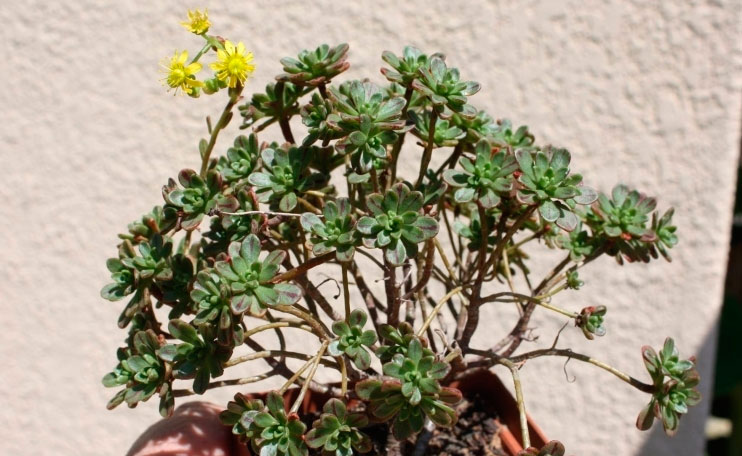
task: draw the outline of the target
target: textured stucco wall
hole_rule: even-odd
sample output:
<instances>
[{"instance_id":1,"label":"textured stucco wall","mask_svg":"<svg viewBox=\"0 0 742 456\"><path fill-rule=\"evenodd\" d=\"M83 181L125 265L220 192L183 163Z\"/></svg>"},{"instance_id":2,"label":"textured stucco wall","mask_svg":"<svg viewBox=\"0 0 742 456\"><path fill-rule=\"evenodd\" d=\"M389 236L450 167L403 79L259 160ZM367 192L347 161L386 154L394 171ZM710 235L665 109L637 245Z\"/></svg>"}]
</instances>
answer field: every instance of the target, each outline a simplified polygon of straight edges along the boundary
<instances>
[{"instance_id":1,"label":"textured stucco wall","mask_svg":"<svg viewBox=\"0 0 742 456\"><path fill-rule=\"evenodd\" d=\"M588 1L455 2L414 0L373 2L256 1L207 4L219 34L246 42L256 55L258 70L247 91L258 90L280 69L277 59L321 42L350 42L352 67L347 77L369 75L379 81L380 53L410 43L430 52L443 51L466 78L481 81L484 90L471 101L491 113L530 125L539 138L569 147L588 180L605 192L619 179L661 197L661 206L675 205L682 243L674 250L675 262L620 268L605 259L587 273L585 291L561 300L562 305L610 304L609 335L588 345L575 330L564 334L561 343L600 357L636 375L644 375L638 349L642 343L658 346L666 335L675 335L684 353L699 352L705 391L711 384L710 372L726 257L740 121L740 1ZM103 407L112 392L100 386L100 377L113 365L115 348L124 334L114 326L120 306L99 299L98 290L108 280L103 261L114 253L115 234L159 201L160 185L182 168L196 166L196 143L204 131L203 116L219 112L223 98L191 99L167 95L157 81L157 61L177 48L195 49L199 42L177 26L188 2L101 1L43 2L6 2L0 10L0 47L3 57L0 127L3 180L0 197L0 455L82 454L120 454L157 415L155 403L108 412ZM656 455L700 455L706 402L683 421L681 435L671 441L655 432L643 434L633 429L634 417L646 398L605 374L574 362L567 366L576 383L565 381L561 361L536 360L523 373L528 408L550 437L562 439L573 454ZM554 323L536 319L544 337L534 345L549 345ZM509 325L488 308L485 322L499 332ZM216 397L224 401L232 391Z\"/></svg>"}]
</instances>

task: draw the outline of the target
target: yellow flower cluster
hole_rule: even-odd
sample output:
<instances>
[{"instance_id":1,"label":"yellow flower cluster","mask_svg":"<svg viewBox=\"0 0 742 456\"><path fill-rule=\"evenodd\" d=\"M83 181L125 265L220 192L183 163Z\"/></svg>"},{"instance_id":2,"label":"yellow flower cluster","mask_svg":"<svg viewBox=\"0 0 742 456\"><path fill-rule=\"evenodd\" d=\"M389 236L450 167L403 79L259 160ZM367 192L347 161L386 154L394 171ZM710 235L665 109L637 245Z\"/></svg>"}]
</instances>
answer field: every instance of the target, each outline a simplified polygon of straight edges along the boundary
<instances>
[{"instance_id":1,"label":"yellow flower cluster","mask_svg":"<svg viewBox=\"0 0 742 456\"><path fill-rule=\"evenodd\" d=\"M166 76L163 80L176 94L179 90L188 95L198 96L199 92L194 89L204 87L204 82L197 80L195 75L203 68L198 60L204 52L213 46L217 46L217 60L208 66L215 71L215 78L232 88L244 85L249 75L253 73L255 69L252 52L247 52L243 43L239 41L236 46L230 41L226 39L221 45L212 37L205 36L211 24L208 18L208 10L201 11L197 9L187 11L188 21L180 23L190 32L202 36L207 40L207 44L201 52L197 54L191 63L187 63L188 59L188 51L176 52L169 62L162 65L165 71Z\"/></svg>"},{"instance_id":2,"label":"yellow flower cluster","mask_svg":"<svg viewBox=\"0 0 742 456\"><path fill-rule=\"evenodd\" d=\"M227 40L224 44L224 49L219 49L217 52L218 61L210 64L210 68L217 72L216 75L218 79L227 82L228 86L232 88L238 85L243 85L248 75L254 71L255 66L250 63L253 59L252 52L246 52L244 44L240 41L236 46L231 42Z\"/></svg>"},{"instance_id":3,"label":"yellow flower cluster","mask_svg":"<svg viewBox=\"0 0 742 456\"><path fill-rule=\"evenodd\" d=\"M190 32L199 35L206 33L208 31L211 24L208 18L208 10L205 9L203 13L199 12L201 11L197 9L193 11L189 10L187 11L188 21L181 22L181 25L186 28Z\"/></svg>"},{"instance_id":4,"label":"yellow flower cluster","mask_svg":"<svg viewBox=\"0 0 742 456\"><path fill-rule=\"evenodd\" d=\"M187 50L180 53L176 51L174 55L170 60L169 64L163 66L166 71L167 75L164 79L167 84L170 88L175 89L176 94L179 88L185 93L190 95L195 87L202 87L204 83L195 79L195 74L199 72L202 68L202 64L195 62L186 65L188 57Z\"/></svg>"}]
</instances>

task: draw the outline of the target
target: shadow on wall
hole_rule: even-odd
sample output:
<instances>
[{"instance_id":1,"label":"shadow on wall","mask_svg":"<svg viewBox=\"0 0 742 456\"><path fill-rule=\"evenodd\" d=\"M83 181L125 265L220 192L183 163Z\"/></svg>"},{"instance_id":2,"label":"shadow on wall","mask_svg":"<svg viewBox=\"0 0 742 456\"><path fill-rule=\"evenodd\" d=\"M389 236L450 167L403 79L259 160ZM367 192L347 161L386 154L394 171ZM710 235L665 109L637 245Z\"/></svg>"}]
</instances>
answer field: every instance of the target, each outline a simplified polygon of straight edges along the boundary
<instances>
[{"instance_id":1,"label":"shadow on wall","mask_svg":"<svg viewBox=\"0 0 742 456\"><path fill-rule=\"evenodd\" d=\"M637 456L703 456L706 444L705 427L712 399L714 381L713 374L701 378L700 390L702 395L702 402L697 406L691 408L688 414L681 419L679 430L674 437L670 437L665 434L660 421L656 420L645 443L637 453ZM714 372L718 329L718 319L705 337L702 346L696 349L695 353L691 352L686 352L680 347L681 355L695 355L698 360L698 368L700 372Z\"/></svg>"}]
</instances>

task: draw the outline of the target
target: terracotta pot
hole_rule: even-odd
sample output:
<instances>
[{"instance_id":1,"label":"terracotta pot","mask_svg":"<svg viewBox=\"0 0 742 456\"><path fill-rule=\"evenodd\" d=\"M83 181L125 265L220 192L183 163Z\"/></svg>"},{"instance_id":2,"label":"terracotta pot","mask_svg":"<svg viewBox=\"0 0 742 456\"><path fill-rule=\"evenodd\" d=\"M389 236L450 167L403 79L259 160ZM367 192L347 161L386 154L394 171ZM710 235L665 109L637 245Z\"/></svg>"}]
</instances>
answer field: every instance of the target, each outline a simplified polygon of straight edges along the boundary
<instances>
[{"instance_id":1,"label":"terracotta pot","mask_svg":"<svg viewBox=\"0 0 742 456\"><path fill-rule=\"evenodd\" d=\"M478 393L485 401L484 408L492 414L497 416L496 420L501 426L500 437L505 451L514 456L523 449L520 426L520 418L517 407L516 400L502 382L497 375L487 370L479 370L462 379L449 385L460 389L465 397ZM528 426L532 446L540 448L549 442L539 428L528 415Z\"/></svg>"},{"instance_id":2,"label":"terracotta pot","mask_svg":"<svg viewBox=\"0 0 742 456\"><path fill-rule=\"evenodd\" d=\"M500 431L499 435L504 449L509 455L516 456L519 451L523 450L519 421L519 415L515 399L504 385L497 375L487 370L480 370L452 383L450 386L460 389L465 397L471 397L478 394L485 401L484 409L492 414L499 425ZM300 408L300 414L313 413L321 410L325 402L332 397L328 394L315 393L308 389ZM529 415L528 422L532 446L539 448L545 445L548 441L541 430L532 420ZM299 388L291 388L284 396L284 402L287 408L292 404L299 392ZM267 393L252 393L245 396L252 398L265 400Z\"/></svg>"}]
</instances>

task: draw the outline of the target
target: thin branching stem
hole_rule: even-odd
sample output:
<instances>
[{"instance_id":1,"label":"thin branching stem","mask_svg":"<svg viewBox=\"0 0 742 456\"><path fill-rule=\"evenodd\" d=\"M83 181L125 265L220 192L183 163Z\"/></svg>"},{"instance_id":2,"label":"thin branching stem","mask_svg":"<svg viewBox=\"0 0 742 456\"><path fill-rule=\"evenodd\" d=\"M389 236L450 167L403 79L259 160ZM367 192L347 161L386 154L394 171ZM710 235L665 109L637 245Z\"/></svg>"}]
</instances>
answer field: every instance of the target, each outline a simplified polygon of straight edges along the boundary
<instances>
[{"instance_id":1,"label":"thin branching stem","mask_svg":"<svg viewBox=\"0 0 742 456\"><path fill-rule=\"evenodd\" d=\"M235 379L223 380L209 383L206 390L229 386L235 386L255 383L274 376L276 372L272 370L265 373L249 377ZM181 397L194 395L198 394L193 391L188 389L182 390L173 390L174 397Z\"/></svg>"},{"instance_id":2,"label":"thin branching stem","mask_svg":"<svg viewBox=\"0 0 742 456\"><path fill-rule=\"evenodd\" d=\"M244 216L259 215L267 215L285 217L301 217L301 214L297 213L292 213L269 211L255 210L251 211L233 212L229 212L218 210L213 210L214 215ZM322 214L317 216L322 217Z\"/></svg>"},{"instance_id":3,"label":"thin branching stem","mask_svg":"<svg viewBox=\"0 0 742 456\"><path fill-rule=\"evenodd\" d=\"M396 179L396 175L398 158L405 140L406 132L401 134L400 134L391 151L390 176L391 176L387 184L387 188L391 187ZM408 109L413 93L414 89L410 86L406 88L404 97L405 99L405 103L400 116L402 119L406 119Z\"/></svg>"},{"instance_id":4,"label":"thin branching stem","mask_svg":"<svg viewBox=\"0 0 742 456\"><path fill-rule=\"evenodd\" d=\"M645 383L635 378L604 362L595 359L587 355L575 352L569 349L548 348L550 349L541 349L506 358L488 350L482 350L468 349L466 352L488 358L479 362L469 363L469 367L476 368L487 367L498 363L502 364L502 360L506 359L515 364L519 365L531 359L548 356L554 356L565 357L589 363L609 372L626 383L643 392L651 394L655 392L655 386Z\"/></svg>"},{"instance_id":5,"label":"thin branching stem","mask_svg":"<svg viewBox=\"0 0 742 456\"><path fill-rule=\"evenodd\" d=\"M285 82L280 81L275 84L275 91L276 99L278 99L280 104L280 112L278 118L279 125L285 140L286 141L292 144L295 144L295 140L293 135L291 129L289 121L289 117L286 113L286 106L283 105L283 101L284 99L283 95L285 87Z\"/></svg>"},{"instance_id":6,"label":"thin branching stem","mask_svg":"<svg viewBox=\"0 0 742 456\"><path fill-rule=\"evenodd\" d=\"M351 311L350 298L349 284L348 275L348 267L346 263L342 263L342 270L343 290L345 313L345 320L347 324L350 320L350 315Z\"/></svg>"},{"instance_id":7,"label":"thin branching stem","mask_svg":"<svg viewBox=\"0 0 742 456\"><path fill-rule=\"evenodd\" d=\"M436 109L433 109L431 114L427 142L422 156L419 174L414 188L419 188L424 178L431 160L433 150L435 143L434 138L435 130L435 126L438 119L438 113Z\"/></svg>"},{"instance_id":8,"label":"thin branching stem","mask_svg":"<svg viewBox=\"0 0 742 456\"><path fill-rule=\"evenodd\" d=\"M322 264L335 259L335 251L329 252L319 256L314 257L283 273L277 275L271 279L271 283L278 283L292 280L299 276L306 274L311 269Z\"/></svg>"},{"instance_id":9,"label":"thin branching stem","mask_svg":"<svg viewBox=\"0 0 742 456\"><path fill-rule=\"evenodd\" d=\"M311 357L302 353L285 350L264 350L262 351L258 351L241 356L235 357L224 363L224 367L231 367L245 362L272 357L284 357L303 360L309 360ZM335 369L339 369L337 363L327 360L322 360L322 364Z\"/></svg>"},{"instance_id":10,"label":"thin branching stem","mask_svg":"<svg viewBox=\"0 0 742 456\"><path fill-rule=\"evenodd\" d=\"M311 368L303 385L300 392L290 410L291 413L296 413L298 410L309 386L309 382L311 382L316 372L317 368L321 361L325 351L329 343L329 340L325 340L322 344L312 363Z\"/></svg>"},{"instance_id":11,"label":"thin branching stem","mask_svg":"<svg viewBox=\"0 0 742 456\"><path fill-rule=\"evenodd\" d=\"M316 358L312 357L305 362L282 386L279 390L279 394L283 395L289 387L296 383L301 376L313 363Z\"/></svg>"},{"instance_id":12,"label":"thin branching stem","mask_svg":"<svg viewBox=\"0 0 742 456\"><path fill-rule=\"evenodd\" d=\"M415 294L426 286L431 276L433 266L435 258L434 257L435 249L432 240L427 240L425 250L426 253L424 265L417 283L401 297L402 301L412 298Z\"/></svg>"},{"instance_id":13,"label":"thin branching stem","mask_svg":"<svg viewBox=\"0 0 742 456\"><path fill-rule=\"evenodd\" d=\"M458 293L463 289L459 286L451 290L442 298L438 302L434 308L428 316L422 326L417 333L418 337L421 337L425 332L425 331L431 323L442 307L452 296Z\"/></svg>"},{"instance_id":14,"label":"thin branching stem","mask_svg":"<svg viewBox=\"0 0 742 456\"><path fill-rule=\"evenodd\" d=\"M323 340L329 340L331 337L325 326L313 316L296 304L294 305L280 305L274 306L275 309L282 312L288 313L308 323L308 324L319 338Z\"/></svg>"},{"instance_id":15,"label":"thin branching stem","mask_svg":"<svg viewBox=\"0 0 742 456\"><path fill-rule=\"evenodd\" d=\"M303 331L313 332L312 328L300 321L291 321L281 320L283 321L278 321L259 326L246 331L243 338L247 338L264 331L279 328L295 328L305 330Z\"/></svg>"},{"instance_id":16,"label":"thin branching stem","mask_svg":"<svg viewBox=\"0 0 742 456\"><path fill-rule=\"evenodd\" d=\"M519 413L519 422L521 430L523 447L526 448L530 447L530 437L528 425L524 398L519 373L519 369L517 365L511 361L506 359L501 359L497 362L507 367L510 371L513 379L514 388L516 396L516 401Z\"/></svg>"},{"instance_id":17,"label":"thin branching stem","mask_svg":"<svg viewBox=\"0 0 742 456\"><path fill-rule=\"evenodd\" d=\"M399 298L399 289L396 283L396 266L394 266L385 259L384 262L385 267L384 272L385 289L387 296L388 309L387 316L387 323L395 327L399 322L399 315L401 302Z\"/></svg>"},{"instance_id":18,"label":"thin branching stem","mask_svg":"<svg viewBox=\"0 0 742 456\"><path fill-rule=\"evenodd\" d=\"M202 153L202 162L200 170L200 177L205 177L210 159L210 157L216 143L217 138L221 130L224 129L232 118L232 110L233 108L239 100L244 86L240 85L237 87L229 89L229 99L220 117L211 132L210 138L205 149Z\"/></svg>"}]
</instances>

